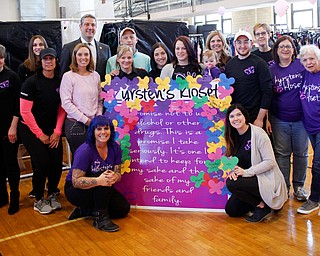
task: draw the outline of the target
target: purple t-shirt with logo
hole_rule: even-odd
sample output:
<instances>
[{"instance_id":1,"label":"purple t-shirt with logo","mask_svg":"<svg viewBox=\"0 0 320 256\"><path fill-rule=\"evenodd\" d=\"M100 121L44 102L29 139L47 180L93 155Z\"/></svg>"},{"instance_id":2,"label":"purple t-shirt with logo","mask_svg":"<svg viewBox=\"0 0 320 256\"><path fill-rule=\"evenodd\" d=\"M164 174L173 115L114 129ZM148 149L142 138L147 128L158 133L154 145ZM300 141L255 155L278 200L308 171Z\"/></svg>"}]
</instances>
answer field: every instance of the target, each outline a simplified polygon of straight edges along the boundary
<instances>
[{"instance_id":1,"label":"purple t-shirt with logo","mask_svg":"<svg viewBox=\"0 0 320 256\"><path fill-rule=\"evenodd\" d=\"M296 122L302 120L303 114L301 102L299 99L299 92L302 85L304 68L301 64L299 59L295 59L288 67L282 67L277 63L271 66L270 69L272 76L272 80L273 96L272 103L270 111L272 115L281 120L287 122Z\"/></svg>"},{"instance_id":2,"label":"purple t-shirt with logo","mask_svg":"<svg viewBox=\"0 0 320 256\"><path fill-rule=\"evenodd\" d=\"M83 143L76 151L74 157L74 161L70 170L66 178L66 181L72 181L72 169L79 169L85 172L87 177L98 177L102 173L107 170L114 170L114 166L121 164L121 160L122 154L121 149L119 145L115 143L111 146L108 145L108 155L106 159L102 159L99 154L95 146L91 146L87 143Z\"/></svg>"},{"instance_id":3,"label":"purple t-shirt with logo","mask_svg":"<svg viewBox=\"0 0 320 256\"><path fill-rule=\"evenodd\" d=\"M304 115L303 120L306 131L312 134L316 134L320 132L320 72L314 73L314 74L304 70L304 81L300 93L300 97L302 104L303 111Z\"/></svg>"}]
</instances>

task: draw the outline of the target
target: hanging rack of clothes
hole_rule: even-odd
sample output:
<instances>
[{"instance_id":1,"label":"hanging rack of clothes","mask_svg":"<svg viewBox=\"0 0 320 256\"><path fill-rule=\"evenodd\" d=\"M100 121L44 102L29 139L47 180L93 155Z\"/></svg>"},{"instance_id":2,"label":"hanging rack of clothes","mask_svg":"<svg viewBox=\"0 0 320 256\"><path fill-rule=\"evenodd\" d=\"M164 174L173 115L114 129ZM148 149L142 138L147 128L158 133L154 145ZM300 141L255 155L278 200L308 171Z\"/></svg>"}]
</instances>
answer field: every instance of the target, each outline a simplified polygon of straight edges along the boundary
<instances>
[{"instance_id":1,"label":"hanging rack of clothes","mask_svg":"<svg viewBox=\"0 0 320 256\"><path fill-rule=\"evenodd\" d=\"M202 62L202 55L204 48L204 38L203 34L189 34L189 38L193 46L194 51L196 55L198 58L198 62Z\"/></svg>"}]
</instances>

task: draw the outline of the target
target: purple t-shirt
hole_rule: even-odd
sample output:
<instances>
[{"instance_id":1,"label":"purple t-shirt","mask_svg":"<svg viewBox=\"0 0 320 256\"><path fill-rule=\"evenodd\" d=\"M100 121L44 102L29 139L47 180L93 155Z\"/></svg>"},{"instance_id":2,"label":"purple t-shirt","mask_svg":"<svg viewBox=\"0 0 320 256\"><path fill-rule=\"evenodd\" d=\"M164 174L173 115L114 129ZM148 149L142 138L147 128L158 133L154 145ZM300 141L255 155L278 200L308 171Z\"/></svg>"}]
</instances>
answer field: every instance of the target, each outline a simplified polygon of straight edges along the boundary
<instances>
[{"instance_id":1,"label":"purple t-shirt","mask_svg":"<svg viewBox=\"0 0 320 256\"><path fill-rule=\"evenodd\" d=\"M281 120L287 122L296 122L302 120L303 114L301 103L299 99L299 92L302 84L304 68L301 64L299 59L295 59L289 66L284 68L280 66L276 63L270 67L272 78L273 97L270 111L272 115Z\"/></svg>"},{"instance_id":2,"label":"purple t-shirt","mask_svg":"<svg viewBox=\"0 0 320 256\"><path fill-rule=\"evenodd\" d=\"M108 155L105 160L101 158L96 148L97 147L93 147L86 143L83 143L76 151L74 157L74 161L72 167L69 172L66 178L66 181L72 181L72 169L79 169L85 172L87 177L98 177L102 173L107 170L114 170L114 166L121 164L122 153L119 145L115 143L113 146L108 146Z\"/></svg>"},{"instance_id":3,"label":"purple t-shirt","mask_svg":"<svg viewBox=\"0 0 320 256\"><path fill-rule=\"evenodd\" d=\"M206 68L205 69L203 75L204 76L210 76L213 78L211 79L219 78L219 76L221 73L220 69L217 67L213 67L212 69Z\"/></svg>"},{"instance_id":4,"label":"purple t-shirt","mask_svg":"<svg viewBox=\"0 0 320 256\"><path fill-rule=\"evenodd\" d=\"M316 134L320 132L320 72L314 73L314 74L304 70L304 81L301 89L300 96L301 101L304 115L303 120L306 131L312 134Z\"/></svg>"}]
</instances>

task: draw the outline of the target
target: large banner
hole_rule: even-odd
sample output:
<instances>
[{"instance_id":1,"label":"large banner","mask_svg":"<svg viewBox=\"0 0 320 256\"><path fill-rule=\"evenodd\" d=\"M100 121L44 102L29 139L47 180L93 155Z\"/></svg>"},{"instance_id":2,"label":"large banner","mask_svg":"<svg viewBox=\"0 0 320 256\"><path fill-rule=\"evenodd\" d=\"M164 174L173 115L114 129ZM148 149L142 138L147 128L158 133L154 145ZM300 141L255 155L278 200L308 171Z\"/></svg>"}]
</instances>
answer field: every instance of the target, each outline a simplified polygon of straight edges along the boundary
<instances>
[{"instance_id":1,"label":"large banner","mask_svg":"<svg viewBox=\"0 0 320 256\"><path fill-rule=\"evenodd\" d=\"M140 207L156 207L162 209L215 210L224 209L228 194L225 184L226 177L236 163L236 159L224 157L225 148L223 134L225 113L230 104L233 90L231 86L234 82L234 78L226 78L225 74L221 74L219 79L213 80L200 76L196 78L188 77L184 80L179 78L175 80L157 78L154 82L149 76L143 79L137 78L131 81L115 77L112 81L108 74L103 85L102 97L104 97L105 115L112 119L115 127L117 139L121 146L123 152L122 161L122 180L116 187L127 197L131 204Z\"/></svg>"}]
</instances>

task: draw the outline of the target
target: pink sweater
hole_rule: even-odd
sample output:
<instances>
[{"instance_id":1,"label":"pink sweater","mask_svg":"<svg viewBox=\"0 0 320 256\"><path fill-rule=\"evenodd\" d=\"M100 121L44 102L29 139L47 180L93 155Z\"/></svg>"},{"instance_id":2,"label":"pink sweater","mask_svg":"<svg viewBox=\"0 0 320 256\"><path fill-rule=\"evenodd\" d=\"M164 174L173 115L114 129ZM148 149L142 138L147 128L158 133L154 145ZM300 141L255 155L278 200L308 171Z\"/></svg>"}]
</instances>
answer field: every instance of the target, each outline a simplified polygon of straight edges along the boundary
<instances>
[{"instance_id":1,"label":"pink sweater","mask_svg":"<svg viewBox=\"0 0 320 256\"><path fill-rule=\"evenodd\" d=\"M72 71L68 71L63 75L60 87L60 95L63 109L67 112L67 118L71 118L81 122L85 124L89 118L91 119L97 115L102 114L102 100L100 96L101 89L100 82L100 77L98 73L94 71L87 76L84 76Z\"/></svg>"}]
</instances>

